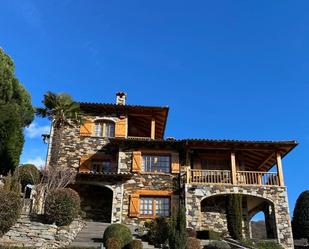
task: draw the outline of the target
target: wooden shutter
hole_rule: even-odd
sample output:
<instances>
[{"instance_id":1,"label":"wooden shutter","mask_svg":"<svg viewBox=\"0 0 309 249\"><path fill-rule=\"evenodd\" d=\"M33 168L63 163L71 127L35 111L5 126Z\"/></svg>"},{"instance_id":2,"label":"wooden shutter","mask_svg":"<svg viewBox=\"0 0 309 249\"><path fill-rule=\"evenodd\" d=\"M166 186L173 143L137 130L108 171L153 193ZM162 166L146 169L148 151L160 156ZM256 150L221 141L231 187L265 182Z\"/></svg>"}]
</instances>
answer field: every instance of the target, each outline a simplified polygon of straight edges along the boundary
<instances>
[{"instance_id":1,"label":"wooden shutter","mask_svg":"<svg viewBox=\"0 0 309 249\"><path fill-rule=\"evenodd\" d=\"M90 156L83 156L82 158L81 156L80 163L79 172L89 172L91 169L91 161Z\"/></svg>"},{"instance_id":2,"label":"wooden shutter","mask_svg":"<svg viewBox=\"0 0 309 249\"><path fill-rule=\"evenodd\" d=\"M81 123L80 130L80 135L83 136L90 136L92 135L93 125L94 123L88 120L89 121L85 121L82 125Z\"/></svg>"},{"instance_id":3,"label":"wooden shutter","mask_svg":"<svg viewBox=\"0 0 309 249\"><path fill-rule=\"evenodd\" d=\"M127 121L127 119L125 118L121 118L117 120L115 124L115 137L126 137Z\"/></svg>"},{"instance_id":4,"label":"wooden shutter","mask_svg":"<svg viewBox=\"0 0 309 249\"><path fill-rule=\"evenodd\" d=\"M172 153L171 156L171 173L180 173L179 155L178 153Z\"/></svg>"},{"instance_id":5,"label":"wooden shutter","mask_svg":"<svg viewBox=\"0 0 309 249\"><path fill-rule=\"evenodd\" d=\"M139 213L139 195L137 194L131 194L130 197L129 214L130 217L138 217Z\"/></svg>"},{"instance_id":6,"label":"wooden shutter","mask_svg":"<svg viewBox=\"0 0 309 249\"><path fill-rule=\"evenodd\" d=\"M132 172L140 172L142 167L142 158L141 151L134 151L133 153L132 168Z\"/></svg>"}]
</instances>

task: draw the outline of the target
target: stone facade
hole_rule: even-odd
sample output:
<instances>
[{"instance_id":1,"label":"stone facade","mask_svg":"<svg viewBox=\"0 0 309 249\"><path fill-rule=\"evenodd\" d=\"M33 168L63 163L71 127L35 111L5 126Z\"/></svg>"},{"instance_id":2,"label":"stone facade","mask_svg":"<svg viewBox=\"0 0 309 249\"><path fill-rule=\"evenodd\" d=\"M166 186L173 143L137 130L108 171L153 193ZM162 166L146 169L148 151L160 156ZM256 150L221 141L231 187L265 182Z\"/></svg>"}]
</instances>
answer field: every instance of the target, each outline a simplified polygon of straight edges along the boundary
<instances>
[{"instance_id":1,"label":"stone facade","mask_svg":"<svg viewBox=\"0 0 309 249\"><path fill-rule=\"evenodd\" d=\"M23 246L39 248L53 248L64 247L68 245L73 241L77 234L84 226L84 222L80 220L76 220L72 222L69 226L59 227L53 224L45 224L38 222L30 221L29 216L25 216L20 218L16 224L4 235L0 239L0 244L10 246Z\"/></svg>"},{"instance_id":2,"label":"stone facade","mask_svg":"<svg viewBox=\"0 0 309 249\"><path fill-rule=\"evenodd\" d=\"M197 229L197 230L203 227L203 216L201 210L201 202L204 198L224 194L242 194L248 196L253 196L265 199L273 203L275 212L276 228L278 242L283 245L287 249L293 249L293 243L291 225L290 221L286 187L269 187L263 186L259 187L253 186L233 186L229 185L221 186L216 185L202 186L197 186L186 184L185 189L185 197L187 212L187 226ZM221 220L221 221L217 223L221 225L225 222ZM219 231L219 226L214 229Z\"/></svg>"}]
</instances>

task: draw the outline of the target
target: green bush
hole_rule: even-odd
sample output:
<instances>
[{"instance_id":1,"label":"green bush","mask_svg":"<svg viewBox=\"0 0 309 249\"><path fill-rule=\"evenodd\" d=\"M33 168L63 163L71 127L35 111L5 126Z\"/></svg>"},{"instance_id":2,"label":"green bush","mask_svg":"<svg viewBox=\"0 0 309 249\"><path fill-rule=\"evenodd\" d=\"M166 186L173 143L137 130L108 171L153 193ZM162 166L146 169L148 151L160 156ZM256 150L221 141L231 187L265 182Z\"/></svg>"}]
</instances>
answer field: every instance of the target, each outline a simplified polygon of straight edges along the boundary
<instances>
[{"instance_id":1,"label":"green bush","mask_svg":"<svg viewBox=\"0 0 309 249\"><path fill-rule=\"evenodd\" d=\"M122 248L128 244L132 241L132 234L129 228L126 226L122 224L113 224L109 226L108 226L105 231L103 237L103 242L106 247L106 243L109 238L114 238L120 241L121 247Z\"/></svg>"},{"instance_id":2,"label":"green bush","mask_svg":"<svg viewBox=\"0 0 309 249\"><path fill-rule=\"evenodd\" d=\"M188 237L186 242L186 246L185 249L200 249L201 247L201 245L200 240L197 239L192 237Z\"/></svg>"},{"instance_id":3,"label":"green bush","mask_svg":"<svg viewBox=\"0 0 309 249\"><path fill-rule=\"evenodd\" d=\"M143 249L143 245L141 241L139 240L133 240L128 244L127 249Z\"/></svg>"},{"instance_id":4,"label":"green bush","mask_svg":"<svg viewBox=\"0 0 309 249\"><path fill-rule=\"evenodd\" d=\"M246 245L250 247L256 248L259 249L283 249L283 247L279 244L274 241L260 241L256 242L252 240L248 239L250 240L242 240L241 242Z\"/></svg>"},{"instance_id":5,"label":"green bush","mask_svg":"<svg viewBox=\"0 0 309 249\"><path fill-rule=\"evenodd\" d=\"M283 247L277 243L272 241L259 241L256 245L258 249L283 249Z\"/></svg>"},{"instance_id":6,"label":"green bush","mask_svg":"<svg viewBox=\"0 0 309 249\"><path fill-rule=\"evenodd\" d=\"M21 200L19 196L16 193L2 190L0 190L0 236L7 232L10 228L13 224L14 225L19 217L21 210Z\"/></svg>"},{"instance_id":7,"label":"green bush","mask_svg":"<svg viewBox=\"0 0 309 249\"><path fill-rule=\"evenodd\" d=\"M62 188L64 189L59 189L52 191L47 195L45 203L45 213L46 221L50 223L54 223L59 226L69 225L78 215L80 211L80 200L77 192L71 189L67 188Z\"/></svg>"},{"instance_id":8,"label":"green bush","mask_svg":"<svg viewBox=\"0 0 309 249\"><path fill-rule=\"evenodd\" d=\"M121 248L121 243L118 239L114 238L108 238L106 241L105 245L107 249L121 249L122 247Z\"/></svg>"},{"instance_id":9,"label":"green bush","mask_svg":"<svg viewBox=\"0 0 309 249\"><path fill-rule=\"evenodd\" d=\"M298 198L294 209L292 223L292 228L294 239L300 239L304 238L305 240L306 238L309 243L309 194L309 190L305 190L307 191L302 192Z\"/></svg>"},{"instance_id":10,"label":"green bush","mask_svg":"<svg viewBox=\"0 0 309 249\"><path fill-rule=\"evenodd\" d=\"M208 245L203 248L206 249L228 249L232 248L228 245L229 244L223 241L211 241Z\"/></svg>"},{"instance_id":11,"label":"green bush","mask_svg":"<svg viewBox=\"0 0 309 249\"><path fill-rule=\"evenodd\" d=\"M24 190L24 189L27 184L31 184L33 185L39 183L40 177L40 171L34 165L30 164L24 164L18 168L19 175L19 179L22 185L22 190Z\"/></svg>"},{"instance_id":12,"label":"green bush","mask_svg":"<svg viewBox=\"0 0 309 249\"><path fill-rule=\"evenodd\" d=\"M167 219L163 217L160 217L156 218L149 223L146 223L145 225L148 230L146 237L146 240L151 244L158 246L162 244L164 244L163 245L167 243L169 235L169 223Z\"/></svg>"}]
</instances>

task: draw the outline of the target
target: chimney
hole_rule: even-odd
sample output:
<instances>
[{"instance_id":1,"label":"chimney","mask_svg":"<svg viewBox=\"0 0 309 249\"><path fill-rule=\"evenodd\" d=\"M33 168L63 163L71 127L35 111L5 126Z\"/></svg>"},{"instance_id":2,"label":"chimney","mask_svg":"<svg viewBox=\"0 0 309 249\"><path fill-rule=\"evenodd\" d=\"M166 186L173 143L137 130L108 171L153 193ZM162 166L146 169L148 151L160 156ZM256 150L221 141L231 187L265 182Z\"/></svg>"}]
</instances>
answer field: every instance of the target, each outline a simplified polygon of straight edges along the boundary
<instances>
[{"instance_id":1,"label":"chimney","mask_svg":"<svg viewBox=\"0 0 309 249\"><path fill-rule=\"evenodd\" d=\"M125 105L126 103L126 96L127 96L125 92L117 92L116 95L116 104L119 105Z\"/></svg>"}]
</instances>

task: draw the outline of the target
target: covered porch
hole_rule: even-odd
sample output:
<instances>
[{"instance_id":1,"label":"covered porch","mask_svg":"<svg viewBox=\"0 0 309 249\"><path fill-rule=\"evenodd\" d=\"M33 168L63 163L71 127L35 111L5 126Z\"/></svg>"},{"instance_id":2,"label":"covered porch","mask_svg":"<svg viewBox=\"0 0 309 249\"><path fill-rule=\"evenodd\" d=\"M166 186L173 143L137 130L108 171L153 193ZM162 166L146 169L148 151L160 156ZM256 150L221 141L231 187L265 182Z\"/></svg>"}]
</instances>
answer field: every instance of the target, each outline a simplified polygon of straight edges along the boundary
<instances>
[{"instance_id":1,"label":"covered porch","mask_svg":"<svg viewBox=\"0 0 309 249\"><path fill-rule=\"evenodd\" d=\"M185 163L185 178L186 184L199 185L237 185L241 186L245 185L260 186L285 186L282 163L282 158L298 144L294 141L277 142L242 141L226 140L187 140L186 144Z\"/></svg>"}]
</instances>

